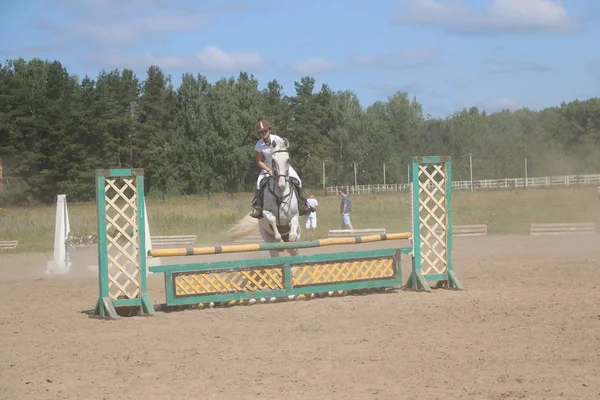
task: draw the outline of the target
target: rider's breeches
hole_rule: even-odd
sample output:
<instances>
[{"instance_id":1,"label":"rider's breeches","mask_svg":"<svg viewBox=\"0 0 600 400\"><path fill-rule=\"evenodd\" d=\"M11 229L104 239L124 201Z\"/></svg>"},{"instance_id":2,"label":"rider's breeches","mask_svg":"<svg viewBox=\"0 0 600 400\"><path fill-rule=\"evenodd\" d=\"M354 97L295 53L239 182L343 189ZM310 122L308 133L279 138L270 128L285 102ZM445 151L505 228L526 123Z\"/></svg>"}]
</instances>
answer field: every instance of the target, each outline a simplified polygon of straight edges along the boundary
<instances>
[{"instance_id":1,"label":"rider's breeches","mask_svg":"<svg viewBox=\"0 0 600 400\"><path fill-rule=\"evenodd\" d=\"M299 187L302 187L302 182L299 177L297 173L293 168L291 165L289 168L289 176L294 178L298 180L299 184ZM256 189L260 189L260 186L262 179L268 175L264 170L262 170L257 179L256 185Z\"/></svg>"}]
</instances>

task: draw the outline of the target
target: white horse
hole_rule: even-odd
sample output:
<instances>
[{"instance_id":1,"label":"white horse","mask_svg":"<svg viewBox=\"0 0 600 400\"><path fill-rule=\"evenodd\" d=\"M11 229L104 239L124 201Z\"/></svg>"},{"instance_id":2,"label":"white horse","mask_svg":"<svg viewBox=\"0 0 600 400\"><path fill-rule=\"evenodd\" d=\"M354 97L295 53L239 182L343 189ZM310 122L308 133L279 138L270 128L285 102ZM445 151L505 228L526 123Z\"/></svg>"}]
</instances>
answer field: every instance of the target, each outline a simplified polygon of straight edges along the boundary
<instances>
[{"instance_id":1,"label":"white horse","mask_svg":"<svg viewBox=\"0 0 600 400\"><path fill-rule=\"evenodd\" d=\"M258 220L247 216L230 228L226 234L231 239L245 236L258 230L265 243L272 243L295 242L300 240L301 236L300 218L298 208L298 194L290 182L289 171L289 154L288 150L289 142L285 138L282 142L272 142L272 166L273 176L264 177L267 183L261 182L261 190L264 190L263 201L263 217ZM270 257L278 257L281 250L269 250ZM298 249L286 249L290 255L298 255Z\"/></svg>"},{"instance_id":2,"label":"white horse","mask_svg":"<svg viewBox=\"0 0 600 400\"><path fill-rule=\"evenodd\" d=\"M289 161L288 142L285 138L283 142L272 142L272 166L273 176L264 178L268 180L264 188L263 203L263 217L259 221L259 228L261 235L266 242L294 242L299 241L301 234L298 207L298 195L290 182L289 171L290 162ZM290 254L295 255L296 251L290 251Z\"/></svg>"},{"instance_id":3,"label":"white horse","mask_svg":"<svg viewBox=\"0 0 600 400\"><path fill-rule=\"evenodd\" d=\"M226 234L231 240L235 237L242 237L258 230L261 236L266 243L298 242L301 237L300 217L298 207L298 194L290 181L289 170L290 165L288 148L289 142L285 138L282 142L272 142L272 166L273 176L265 177L266 183L261 182L261 190L264 190L263 201L263 217L256 222L254 218L247 216L230 228ZM269 250L270 257L278 257L281 250ZM288 253L293 256L298 254L298 249L287 249ZM286 298L290 300L295 299L295 295L290 295ZM269 301L275 301L276 297L272 297ZM314 297L314 293L310 293L309 297ZM292 266L292 275L294 271Z\"/></svg>"}]
</instances>

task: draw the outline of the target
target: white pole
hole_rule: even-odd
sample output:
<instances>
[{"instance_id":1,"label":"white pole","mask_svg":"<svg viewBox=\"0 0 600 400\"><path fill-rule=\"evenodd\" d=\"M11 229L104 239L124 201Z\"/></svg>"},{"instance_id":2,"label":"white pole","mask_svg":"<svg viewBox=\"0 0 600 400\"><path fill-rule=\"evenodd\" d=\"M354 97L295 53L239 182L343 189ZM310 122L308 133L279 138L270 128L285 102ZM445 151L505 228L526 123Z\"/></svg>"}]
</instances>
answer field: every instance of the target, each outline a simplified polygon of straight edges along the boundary
<instances>
[{"instance_id":1,"label":"white pole","mask_svg":"<svg viewBox=\"0 0 600 400\"><path fill-rule=\"evenodd\" d=\"M62 194L57 196L57 202L55 222L54 255L53 260L47 262L47 267L46 274L61 274L70 273L72 264L71 259L71 244L67 244L66 241L69 237L70 233L70 225L66 197L66 195Z\"/></svg>"},{"instance_id":2,"label":"white pole","mask_svg":"<svg viewBox=\"0 0 600 400\"><path fill-rule=\"evenodd\" d=\"M354 180L355 192L357 189L357 166L355 161L354 163Z\"/></svg>"},{"instance_id":3,"label":"white pole","mask_svg":"<svg viewBox=\"0 0 600 400\"><path fill-rule=\"evenodd\" d=\"M322 168L322 179L323 189L325 192L326 188L326 184L325 167L325 161L323 161Z\"/></svg>"},{"instance_id":4,"label":"white pole","mask_svg":"<svg viewBox=\"0 0 600 400\"><path fill-rule=\"evenodd\" d=\"M473 176L472 159L472 155L473 154L469 153L470 167L470 185L471 193L473 190Z\"/></svg>"},{"instance_id":5,"label":"white pole","mask_svg":"<svg viewBox=\"0 0 600 400\"><path fill-rule=\"evenodd\" d=\"M383 182L385 188L386 182L386 174L385 163L383 163Z\"/></svg>"},{"instance_id":6,"label":"white pole","mask_svg":"<svg viewBox=\"0 0 600 400\"><path fill-rule=\"evenodd\" d=\"M144 200L144 217L145 233L146 235L144 239L145 241L146 251L152 250L151 234L149 226L149 220L146 206L146 202ZM152 274L148 267L154 266L158 266L162 265L162 259L160 258L146 257L147 274Z\"/></svg>"},{"instance_id":7,"label":"white pole","mask_svg":"<svg viewBox=\"0 0 600 400\"><path fill-rule=\"evenodd\" d=\"M528 170L527 161L527 157L525 157L525 186L527 189L528 185Z\"/></svg>"}]
</instances>

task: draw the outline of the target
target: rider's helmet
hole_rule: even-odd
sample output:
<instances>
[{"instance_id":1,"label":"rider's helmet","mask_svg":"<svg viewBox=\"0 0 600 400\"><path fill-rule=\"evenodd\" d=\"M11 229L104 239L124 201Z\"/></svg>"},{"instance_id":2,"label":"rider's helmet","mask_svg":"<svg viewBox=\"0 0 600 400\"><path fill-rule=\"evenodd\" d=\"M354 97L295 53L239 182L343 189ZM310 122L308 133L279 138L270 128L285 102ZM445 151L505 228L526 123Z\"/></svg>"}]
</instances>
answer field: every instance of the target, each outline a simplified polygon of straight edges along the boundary
<instances>
[{"instance_id":1,"label":"rider's helmet","mask_svg":"<svg viewBox=\"0 0 600 400\"><path fill-rule=\"evenodd\" d=\"M267 130L271 128L271 124L266 120L260 120L256 125L256 129L257 133L259 133Z\"/></svg>"}]
</instances>

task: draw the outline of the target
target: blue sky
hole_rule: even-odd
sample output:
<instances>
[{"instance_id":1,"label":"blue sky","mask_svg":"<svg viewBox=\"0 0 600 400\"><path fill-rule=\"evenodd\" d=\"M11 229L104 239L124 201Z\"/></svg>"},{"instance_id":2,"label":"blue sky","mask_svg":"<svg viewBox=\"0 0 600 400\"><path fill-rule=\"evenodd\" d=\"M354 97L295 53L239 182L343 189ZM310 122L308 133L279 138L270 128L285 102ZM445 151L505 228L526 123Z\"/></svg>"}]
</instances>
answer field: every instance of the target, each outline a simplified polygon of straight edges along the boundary
<instances>
[{"instance_id":1,"label":"blue sky","mask_svg":"<svg viewBox=\"0 0 600 400\"><path fill-rule=\"evenodd\" d=\"M0 56L3 60L21 57L60 60L71 73L95 77L101 69L132 68L142 80L148 65L156 64L173 77L174 84L178 86L182 72L201 73L213 82L222 77L237 76L241 69L255 75L262 88L273 77L283 85L287 94L294 95L294 82L307 75L315 77L318 87L325 82L334 90L354 90L365 107L400 90L405 90L423 104L425 113L444 117L461 108L474 105L492 112L505 108L527 107L538 109L574 100L598 96L600 91L600 0L380 0L376 1L256 0L237 1L197 0L6 0L0 4Z\"/></svg>"}]
</instances>

